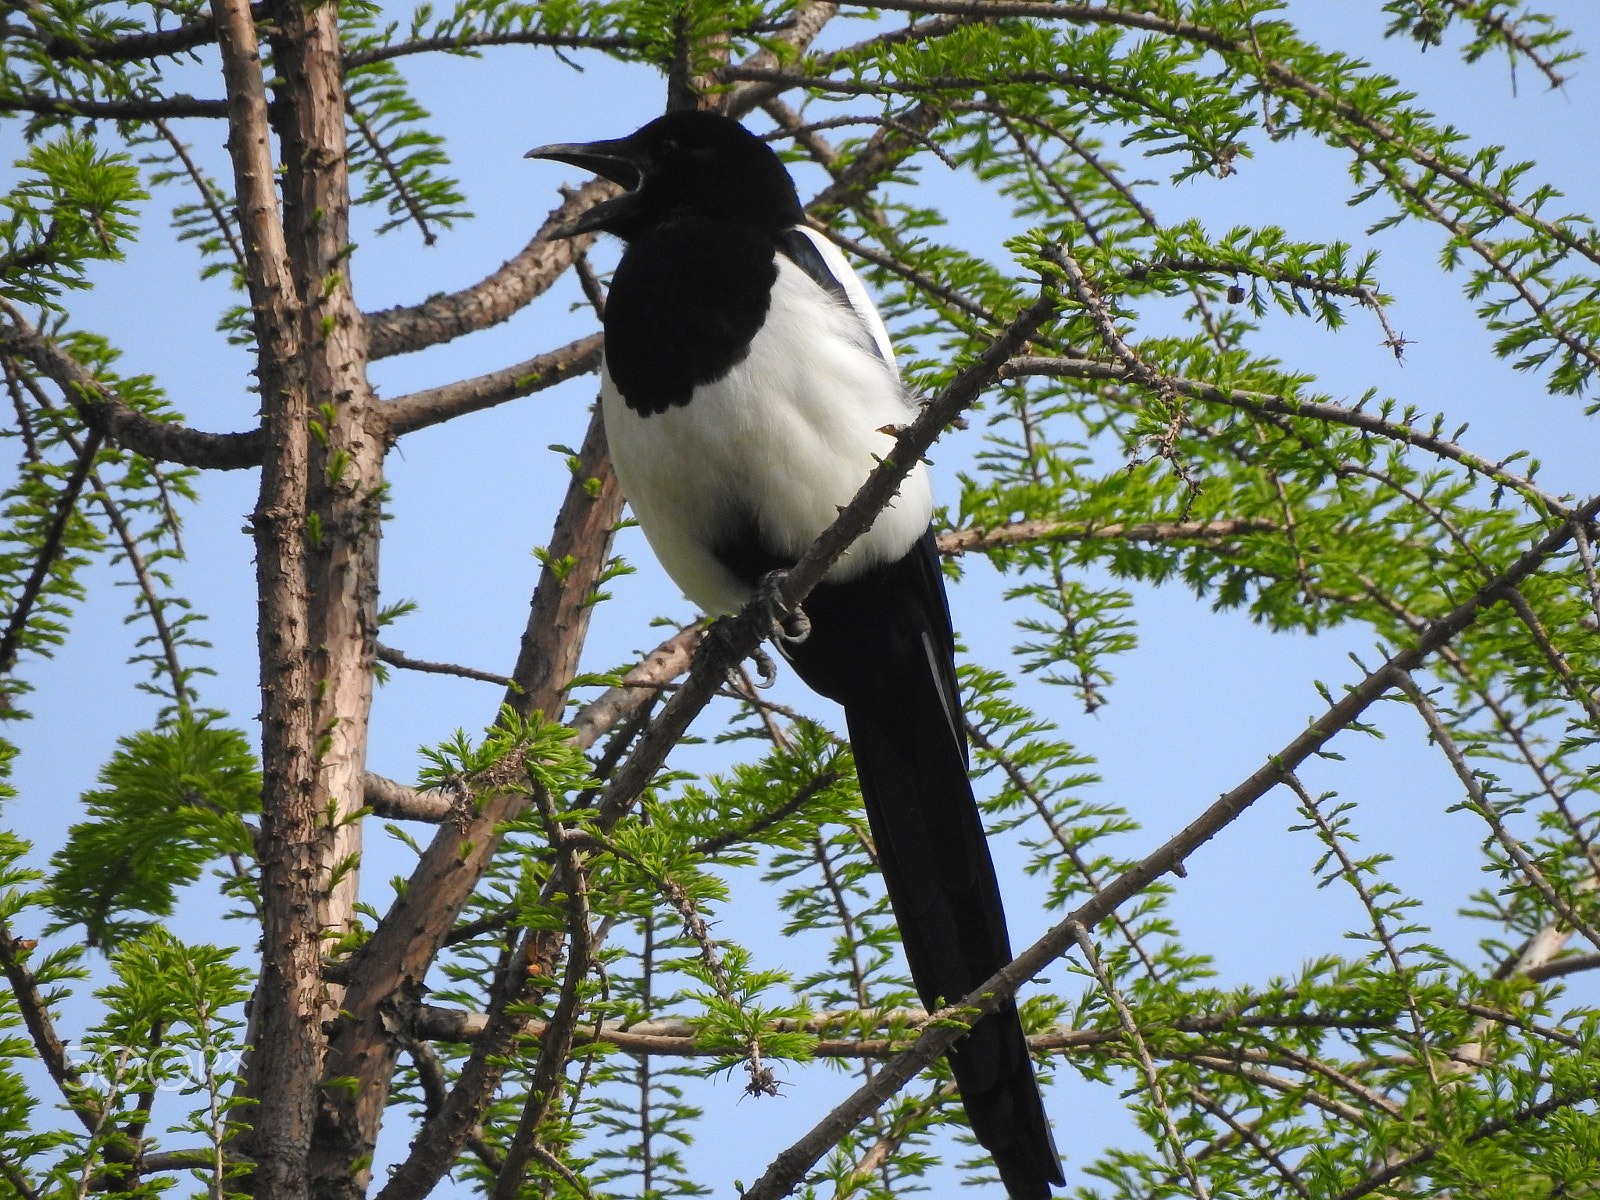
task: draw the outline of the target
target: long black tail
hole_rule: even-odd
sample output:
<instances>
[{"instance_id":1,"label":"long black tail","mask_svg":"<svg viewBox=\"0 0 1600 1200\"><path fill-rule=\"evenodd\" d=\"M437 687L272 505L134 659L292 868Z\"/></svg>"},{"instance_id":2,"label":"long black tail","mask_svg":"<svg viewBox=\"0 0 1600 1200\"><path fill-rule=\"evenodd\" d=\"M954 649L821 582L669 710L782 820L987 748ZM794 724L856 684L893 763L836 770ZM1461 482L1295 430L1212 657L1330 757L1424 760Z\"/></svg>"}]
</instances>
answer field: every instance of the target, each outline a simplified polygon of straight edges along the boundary
<instances>
[{"instance_id":1,"label":"long black tail","mask_svg":"<svg viewBox=\"0 0 1600 1200\"><path fill-rule=\"evenodd\" d=\"M808 640L785 650L807 685L845 705L848 728L877 854L917 990L930 1011L968 994L1012 958L1004 913L983 826L967 775L967 748L953 661L953 636L931 531L905 558L848 583L820 585L805 606L813 628ZM991 1157L1012 1200L1043 1200L1064 1181L1015 1004L1008 1000L955 1045L949 1057L972 1130Z\"/></svg>"}]
</instances>

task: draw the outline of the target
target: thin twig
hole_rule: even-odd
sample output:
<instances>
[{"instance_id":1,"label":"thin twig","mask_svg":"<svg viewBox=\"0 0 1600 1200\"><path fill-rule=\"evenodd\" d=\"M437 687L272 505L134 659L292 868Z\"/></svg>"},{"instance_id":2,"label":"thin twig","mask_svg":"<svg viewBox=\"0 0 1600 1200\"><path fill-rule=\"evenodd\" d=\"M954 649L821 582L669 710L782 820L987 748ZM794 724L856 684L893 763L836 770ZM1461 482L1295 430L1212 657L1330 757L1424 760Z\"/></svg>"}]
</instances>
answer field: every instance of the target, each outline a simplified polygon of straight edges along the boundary
<instances>
[{"instance_id":1,"label":"thin twig","mask_svg":"<svg viewBox=\"0 0 1600 1200\"><path fill-rule=\"evenodd\" d=\"M1582 1104L1593 1099L1597 1093L1592 1086L1573 1091L1557 1093L1542 1101L1519 1108L1504 1116L1485 1121L1463 1136L1452 1136L1447 1144L1452 1147L1467 1147L1529 1122L1536 1121L1562 1109ZM1447 1145L1442 1143L1428 1146L1376 1168L1358 1184L1338 1194L1333 1200L1358 1200L1403 1177L1408 1172L1433 1160Z\"/></svg>"},{"instance_id":2,"label":"thin twig","mask_svg":"<svg viewBox=\"0 0 1600 1200\"><path fill-rule=\"evenodd\" d=\"M216 189L191 156L188 146L177 137L165 120L158 118L152 124L172 148L199 194L213 222L213 226L228 248L235 266L241 272L245 269L246 258L235 227Z\"/></svg>"},{"instance_id":3,"label":"thin twig","mask_svg":"<svg viewBox=\"0 0 1600 1200\"><path fill-rule=\"evenodd\" d=\"M1240 1141L1247 1145L1270 1166L1296 1195L1309 1200L1311 1194L1294 1169L1289 1166L1270 1144L1251 1127L1241 1122L1204 1090L1197 1087L1191 1087L1187 1089L1190 1098L1200 1107L1225 1124Z\"/></svg>"},{"instance_id":4,"label":"thin twig","mask_svg":"<svg viewBox=\"0 0 1600 1200\"><path fill-rule=\"evenodd\" d=\"M376 656L378 660L393 667L425 673L449 675L510 688L516 686L509 677L471 667L456 664L413 659L402 652L379 642L376 647Z\"/></svg>"},{"instance_id":5,"label":"thin twig","mask_svg":"<svg viewBox=\"0 0 1600 1200\"><path fill-rule=\"evenodd\" d=\"M567 892L567 963L559 996L541 1044L529 1090L515 1133L505 1149L504 1160L491 1194L494 1200L512 1200L521 1195L527 1164L536 1157L545 1162L551 1157L543 1139L545 1123L560 1102L564 1078L563 1072L573 1049L583 990L592 963L593 945L589 921L588 872L581 853L575 849L562 849L565 826L555 818L553 805L543 787L535 787L535 796L553 845L557 846L561 864L556 872Z\"/></svg>"},{"instance_id":6,"label":"thin twig","mask_svg":"<svg viewBox=\"0 0 1600 1200\"><path fill-rule=\"evenodd\" d=\"M1600 951L1600 932L1563 898L1517 840L1511 836L1462 751L1425 692L1409 676L1396 681L1427 724L1430 734L1445 756L1467 793L1472 807L1488 824L1493 835L1527 880L1562 919Z\"/></svg>"},{"instance_id":7,"label":"thin twig","mask_svg":"<svg viewBox=\"0 0 1600 1200\"><path fill-rule=\"evenodd\" d=\"M692 851L696 856L712 857L735 845L752 841L764 832L785 819L801 811L818 794L836 785L841 777L837 771L823 771L811 778L782 803L735 828L726 829L713 836L705 838L694 844Z\"/></svg>"},{"instance_id":8,"label":"thin twig","mask_svg":"<svg viewBox=\"0 0 1600 1200\"><path fill-rule=\"evenodd\" d=\"M72 471L56 499L55 511L39 539L31 572L17 595L4 631L0 636L0 675L9 674L14 669L34 606L62 550L68 526L76 511L78 497L93 468L94 461L103 440L100 430L91 429L78 455Z\"/></svg>"},{"instance_id":9,"label":"thin twig","mask_svg":"<svg viewBox=\"0 0 1600 1200\"><path fill-rule=\"evenodd\" d=\"M1147 363L1122 337L1108 307L1074 256L1063 248L1057 247L1047 251L1045 256L1061 269L1073 294L1089 318L1102 342L1121 365L1127 377L1153 393L1167 409L1165 427L1161 433L1148 436L1140 445L1152 445L1183 483L1190 498L1198 493L1199 485L1188 472L1178 453L1177 443L1185 418L1185 409L1178 389L1170 378Z\"/></svg>"},{"instance_id":10,"label":"thin twig","mask_svg":"<svg viewBox=\"0 0 1600 1200\"><path fill-rule=\"evenodd\" d=\"M1570 697L1582 707L1588 715L1591 728L1600 728L1600 700L1592 689L1579 679L1568 660L1555 645L1539 618L1520 589L1513 589L1508 596L1508 603L1531 636L1535 644Z\"/></svg>"},{"instance_id":11,"label":"thin twig","mask_svg":"<svg viewBox=\"0 0 1600 1200\"><path fill-rule=\"evenodd\" d=\"M1387 959L1394 978L1401 986L1412 1025L1412 1033L1418 1059L1425 1067L1430 1081L1437 1088L1439 1081L1433 1067L1425 1026L1413 991L1409 972L1403 962L1375 896L1363 879L1361 870L1346 851L1342 834L1325 816L1319 804L1295 773L1290 772L1284 781L1300 801L1302 810L1313 822L1327 851L1339 863L1339 874L1358 896Z\"/></svg>"},{"instance_id":12,"label":"thin twig","mask_svg":"<svg viewBox=\"0 0 1600 1200\"><path fill-rule=\"evenodd\" d=\"M379 406L376 416L383 422L383 434L392 439L550 388L559 383L598 370L602 338L597 332L578 339L561 348L486 374L400 396Z\"/></svg>"},{"instance_id":13,"label":"thin twig","mask_svg":"<svg viewBox=\"0 0 1600 1200\"><path fill-rule=\"evenodd\" d=\"M1573 513L1571 502L1537 487L1530 479L1517 475L1447 439L1363 410L1321 401L1217 386L1177 376L1162 376L1164 382L1183 395L1255 414L1310 418L1344 426L1418 448L1460 464L1492 481L1520 492L1552 515L1566 518ZM1082 358L1029 358L1018 358L1005 366L1002 377L1042 375L1122 383L1137 376L1124 365Z\"/></svg>"},{"instance_id":14,"label":"thin twig","mask_svg":"<svg viewBox=\"0 0 1600 1200\"><path fill-rule=\"evenodd\" d=\"M1600 625L1600 572L1597 572L1595 557L1587 531L1580 529L1574 539L1576 551L1583 570L1588 589L1591 607L1598 625Z\"/></svg>"},{"instance_id":15,"label":"thin twig","mask_svg":"<svg viewBox=\"0 0 1600 1200\"><path fill-rule=\"evenodd\" d=\"M993 757L1011 783L1029 802L1057 845L1091 893L1100 887L1100 879L1084 859L1070 833L1058 820L1045 799L1025 776L1017 763L989 738L980 727L969 718L966 724L967 737L977 749ZM1156 981L1162 977L1160 969L1125 916L1119 910L1112 915L1119 932L1136 955L1149 978Z\"/></svg>"},{"instance_id":16,"label":"thin twig","mask_svg":"<svg viewBox=\"0 0 1600 1200\"><path fill-rule=\"evenodd\" d=\"M1105 969L1087 929L1083 925L1074 923L1071 932L1084 959L1094 975L1102 994L1112 1006L1129 1047L1133 1051L1146 1084L1151 1106L1159 1119L1172 1158L1186 1179L1196 1200L1209 1200L1209 1192L1199 1177L1174 1121L1162 1082L1138 1023Z\"/></svg>"},{"instance_id":17,"label":"thin twig","mask_svg":"<svg viewBox=\"0 0 1600 1200\"><path fill-rule=\"evenodd\" d=\"M1270 534L1283 532L1284 526L1276 521L1264 518L1226 518L1203 521L1092 522L1071 522L1048 519L1036 519L988 528L970 528L947 531L938 535L937 544L942 554L956 556L1008 546L1060 541L1115 541L1160 543L1190 540L1213 544L1252 534Z\"/></svg>"},{"instance_id":18,"label":"thin twig","mask_svg":"<svg viewBox=\"0 0 1600 1200\"><path fill-rule=\"evenodd\" d=\"M804 1018L774 1018L763 1027L769 1033L809 1033L817 1038L813 1055L824 1058L889 1058L903 1051L935 1015L919 1008L881 1008L865 1003L865 968L857 971L857 991L864 1001L858 1009L821 1011ZM725 1056L727 1046L707 1039L702 1025L689 1017L664 1016L634 1021L605 1020L575 1032L575 1045L603 1043L632 1054L659 1054L685 1058ZM1381 1031L1393 1028L1393 1013L1314 1012L1193 1014L1145 1024L1153 1032L1199 1035L1231 1033L1243 1029ZM489 1027L491 1015L423 1003L410 1014L409 1035L419 1040L469 1044L478 1041ZM1065 1054L1095 1051L1123 1041L1119 1030L1057 1026L1027 1036L1031 1051ZM1259 1060L1287 1063L1308 1074L1320 1074L1355 1097L1393 1116L1401 1109L1334 1068L1280 1047ZM526 1017L518 1027L519 1035L541 1041L550 1027L546 1018ZM842 911L840 926L853 931L855 918ZM898 1031L895 1036L866 1036L876 1030ZM1222 1049L1203 1049L1197 1053L1219 1055ZM846 1029L859 1032L848 1038L836 1035ZM585 849L585 842L573 840L574 848ZM1478 1011L1465 1003L1463 1011ZM1174 1056L1196 1051L1173 1051Z\"/></svg>"},{"instance_id":19,"label":"thin twig","mask_svg":"<svg viewBox=\"0 0 1600 1200\"><path fill-rule=\"evenodd\" d=\"M410 219L418 228L425 245L432 246L437 243L437 236L429 224L426 212L410 186L404 172L400 170L388 148L348 93L345 97L345 113L389 181L389 185L400 199Z\"/></svg>"}]
</instances>

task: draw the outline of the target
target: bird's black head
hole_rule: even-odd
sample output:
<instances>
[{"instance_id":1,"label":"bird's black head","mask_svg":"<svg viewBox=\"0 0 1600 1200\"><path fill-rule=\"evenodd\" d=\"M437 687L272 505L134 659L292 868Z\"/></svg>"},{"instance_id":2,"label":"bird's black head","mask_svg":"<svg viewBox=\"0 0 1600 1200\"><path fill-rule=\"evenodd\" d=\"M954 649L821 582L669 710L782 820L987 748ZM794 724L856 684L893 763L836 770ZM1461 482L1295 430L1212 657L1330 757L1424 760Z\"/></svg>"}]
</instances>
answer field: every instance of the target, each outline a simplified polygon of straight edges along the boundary
<instances>
[{"instance_id":1,"label":"bird's black head","mask_svg":"<svg viewBox=\"0 0 1600 1200\"><path fill-rule=\"evenodd\" d=\"M589 170L629 189L624 195L600 204L560 232L564 237L599 229L632 241L676 216L694 215L777 233L802 221L803 213L793 183L779 158L766 144L729 118L705 111L683 111L660 117L624 138L581 144L560 144L538 147L526 156L561 161Z\"/></svg>"}]
</instances>

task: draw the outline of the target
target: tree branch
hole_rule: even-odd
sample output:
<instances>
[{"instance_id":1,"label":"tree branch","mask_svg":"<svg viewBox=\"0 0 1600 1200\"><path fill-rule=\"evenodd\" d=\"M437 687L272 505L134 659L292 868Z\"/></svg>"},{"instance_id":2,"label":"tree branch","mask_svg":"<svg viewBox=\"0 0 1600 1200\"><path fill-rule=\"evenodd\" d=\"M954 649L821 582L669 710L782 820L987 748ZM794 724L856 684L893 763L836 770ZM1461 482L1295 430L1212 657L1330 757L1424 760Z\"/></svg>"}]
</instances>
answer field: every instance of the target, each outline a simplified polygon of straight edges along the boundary
<instances>
[{"instance_id":1,"label":"tree branch","mask_svg":"<svg viewBox=\"0 0 1600 1200\"><path fill-rule=\"evenodd\" d=\"M639 48L640 40L624 36L592 36L556 34L535 30L484 32L425 38L372 47L346 53L344 60L347 69L417 54L436 52L461 54L476 48L518 45L564 49L587 49L608 52L628 51Z\"/></svg>"},{"instance_id":2,"label":"tree branch","mask_svg":"<svg viewBox=\"0 0 1600 1200\"><path fill-rule=\"evenodd\" d=\"M85 40L61 36L37 39L39 45L51 58L111 62L121 62L147 58L172 56L216 41L216 23L214 17L208 15L195 18L171 29L135 33L109 39ZM251 7L252 16L258 21L267 19L268 4L258 3Z\"/></svg>"},{"instance_id":3,"label":"tree branch","mask_svg":"<svg viewBox=\"0 0 1600 1200\"><path fill-rule=\"evenodd\" d=\"M1155 1112L1166 1141L1169 1153L1188 1184L1190 1193L1198 1200L1210 1200L1210 1194L1199 1177L1184 1145L1184 1139L1176 1127L1160 1076L1151 1057L1143 1032L1100 959L1088 929L1080 924L1072 924L1071 932L1080 954L1093 973L1100 991L1115 1011L1124 1040L1139 1066L1151 1107Z\"/></svg>"},{"instance_id":4,"label":"tree branch","mask_svg":"<svg viewBox=\"0 0 1600 1200\"><path fill-rule=\"evenodd\" d=\"M1165 542L1178 541L1223 542L1248 534L1281 532L1282 526L1276 521L1254 518L1237 518L1202 521L1120 523L1108 522L1102 524L1043 520L1030 520L987 529L971 528L948 531L937 536L940 553L955 557L1005 546L1056 541L1098 541Z\"/></svg>"},{"instance_id":5,"label":"tree branch","mask_svg":"<svg viewBox=\"0 0 1600 1200\"><path fill-rule=\"evenodd\" d=\"M1304 1200L1311 1200L1311 1194L1297 1174L1273 1148L1269 1142L1258 1134L1252 1126L1242 1123L1212 1097L1201 1089L1190 1087L1187 1091L1189 1098L1202 1109L1227 1126L1232 1135L1248 1146L1279 1175L1293 1192Z\"/></svg>"},{"instance_id":6,"label":"tree branch","mask_svg":"<svg viewBox=\"0 0 1600 1200\"><path fill-rule=\"evenodd\" d=\"M1600 953L1587 953L1561 958L1531 967L1524 972L1527 978L1536 982L1590 970L1600 969Z\"/></svg>"},{"instance_id":7,"label":"tree branch","mask_svg":"<svg viewBox=\"0 0 1600 1200\"><path fill-rule=\"evenodd\" d=\"M453 293L432 296L418 305L393 308L365 315L372 360L417 351L503 322L551 287L556 280L595 239L592 233L568 239L554 236L594 204L617 193L617 186L605 180L592 180L571 191L522 250L479 283Z\"/></svg>"},{"instance_id":8,"label":"tree branch","mask_svg":"<svg viewBox=\"0 0 1600 1200\"><path fill-rule=\"evenodd\" d=\"M470 667L455 664L412 659L400 651L379 643L376 647L376 656L379 661L393 667L427 673L448 675L498 685L502 687L515 686L508 677Z\"/></svg>"},{"instance_id":9,"label":"tree branch","mask_svg":"<svg viewBox=\"0 0 1600 1200\"><path fill-rule=\"evenodd\" d=\"M515 1130L505 1149L504 1160L491 1193L491 1200L516 1200L522 1193L527 1165L544 1147L544 1125L559 1104L565 1082L564 1073L577 1037L576 1028L582 1005L582 991L592 964L594 946L589 922L588 875L580 852L570 848L561 850L558 870L567 892L567 960L558 999L541 1041L526 1099ZM556 820L547 794L538 797L551 839L558 842L564 827Z\"/></svg>"},{"instance_id":10,"label":"tree branch","mask_svg":"<svg viewBox=\"0 0 1600 1200\"><path fill-rule=\"evenodd\" d=\"M520 1035L521 1017L513 1010L554 970L562 939L562 930L523 930L514 952L507 956L491 987L490 1006L472 1051L458 1073L453 1088L420 1129L405 1160L395 1167L375 1200L419 1200L428 1195L451 1166L461 1148L473 1137L489 1100L497 1088L507 1060Z\"/></svg>"},{"instance_id":11,"label":"tree branch","mask_svg":"<svg viewBox=\"0 0 1600 1200\"><path fill-rule=\"evenodd\" d=\"M91 431L83 447L79 449L73 469L56 500L56 509L39 542L29 576L13 602L12 610L0 640L0 675L10 674L14 668L33 608L62 549L67 526L76 511L77 501L84 484L91 474L101 441L99 431Z\"/></svg>"},{"instance_id":12,"label":"tree branch","mask_svg":"<svg viewBox=\"0 0 1600 1200\"><path fill-rule=\"evenodd\" d=\"M770 1033L807 1033L817 1036L815 1057L843 1058L888 1058L909 1046L935 1014L916 1008L821 1011L803 1020L782 1017L763 1026ZM602 1042L632 1054L661 1054L677 1057L712 1057L727 1054L729 1046L705 1039L701 1024L689 1018L662 1017L644 1021L608 1020L577 1031L574 1045ZM1232 1012L1178 1017L1144 1026L1147 1030L1189 1034L1221 1033L1239 1029L1306 1029L1378 1030L1393 1027L1388 1015L1367 1017L1347 1012L1276 1014L1244 1014ZM411 1015L410 1034L419 1040L469 1044L479 1039L489 1020L485 1014L424 1004ZM1070 1052L1117 1044L1125 1037L1119 1028L1094 1029L1057 1026L1028 1036L1029 1047L1039 1052ZM540 1040L549 1024L544 1018L527 1017L519 1028L521 1035ZM839 1030L899 1029L904 1032L892 1037L829 1036Z\"/></svg>"},{"instance_id":13,"label":"tree branch","mask_svg":"<svg viewBox=\"0 0 1600 1200\"><path fill-rule=\"evenodd\" d=\"M685 671L705 633L704 623L697 622L680 630L647 655L624 676L623 684L608 689L578 711L568 725L575 731L575 744L584 750L659 694L659 686ZM365 775L364 803L381 818L439 824L462 814L460 799L435 790L419 790L370 772ZM379 646L379 659L401 666L413 666L413 660L393 661L405 657ZM471 677L507 685L510 680L485 672L473 672ZM445 666L447 674L468 669Z\"/></svg>"},{"instance_id":14,"label":"tree branch","mask_svg":"<svg viewBox=\"0 0 1600 1200\"><path fill-rule=\"evenodd\" d=\"M603 337L597 333L585 336L561 348L488 374L401 396L382 405L378 412L385 424L384 433L391 441L408 433L447 421L461 415L481 410L549 388L568 379L598 370Z\"/></svg>"},{"instance_id":15,"label":"tree branch","mask_svg":"<svg viewBox=\"0 0 1600 1200\"><path fill-rule=\"evenodd\" d=\"M311 1189L360 1187L361 1137L322 1085L327 1023L337 1014L340 991L322 978L325 942L347 932L354 907L361 825L350 818L361 797L371 686L383 443L363 428L372 404L363 327L347 279L349 195L337 15L333 8L275 2L267 29L278 95L271 121L257 33L247 0L212 0L229 108L229 147L253 318L264 436L260 493L252 517L258 593L263 785L261 829L262 965L252 1009L255 1026L246 1078L253 1107L248 1121L256 1200L303 1200Z\"/></svg>"},{"instance_id":16,"label":"tree branch","mask_svg":"<svg viewBox=\"0 0 1600 1200\"><path fill-rule=\"evenodd\" d=\"M1485 1121L1464 1135L1451 1138L1451 1145L1464 1147L1507 1131L1521 1124L1594 1099L1597 1091L1591 1087L1553 1095L1542 1101L1519 1108L1505 1116ZM1394 1159L1375 1169L1356 1185L1338 1194L1333 1200L1359 1200L1402 1176L1407 1172L1432 1160L1446 1147L1442 1144L1435 1144Z\"/></svg>"},{"instance_id":17,"label":"tree branch","mask_svg":"<svg viewBox=\"0 0 1600 1200\"><path fill-rule=\"evenodd\" d=\"M1516 839L1512 838L1499 814L1465 756L1429 698L1410 678L1398 682L1426 724L1430 735L1440 748L1467 794L1471 808L1489 825L1492 834L1529 883L1564 922L1600 950L1600 931L1561 896L1545 874Z\"/></svg>"},{"instance_id":18,"label":"tree branch","mask_svg":"<svg viewBox=\"0 0 1600 1200\"><path fill-rule=\"evenodd\" d=\"M0 346L22 357L58 386L85 424L122 446L149 459L212 469L238 469L261 465L263 438L260 428L247 433L217 434L202 432L172 421L159 420L133 409L109 392L80 362L34 328L14 306L0 298L0 310L7 318L0 325Z\"/></svg>"},{"instance_id":19,"label":"tree branch","mask_svg":"<svg viewBox=\"0 0 1600 1200\"><path fill-rule=\"evenodd\" d=\"M33 946L32 942L15 937L7 923L0 919L0 965L10 986L10 991L39 1060L61 1093L67 1106L91 1134L101 1125L105 1115L69 1059L66 1045L57 1034L48 1005L24 959Z\"/></svg>"},{"instance_id":20,"label":"tree branch","mask_svg":"<svg viewBox=\"0 0 1600 1200\"><path fill-rule=\"evenodd\" d=\"M674 679L687 670L707 631L706 622L698 621L682 628L650 652L624 676L621 684L606 690L579 710L569 723L576 733L577 744L585 750L612 729L625 721L659 694L659 685Z\"/></svg>"},{"instance_id":21,"label":"tree branch","mask_svg":"<svg viewBox=\"0 0 1600 1200\"><path fill-rule=\"evenodd\" d=\"M152 99L102 101L56 97L43 94L13 94L0 98L0 112L29 112L42 115L126 121L141 121L197 117L222 118L228 115L227 101L222 100L202 100L183 95Z\"/></svg>"},{"instance_id":22,"label":"tree branch","mask_svg":"<svg viewBox=\"0 0 1600 1200\"><path fill-rule=\"evenodd\" d=\"M1002 72L991 77L951 75L914 81L883 79L877 80L811 75L802 70L731 66L723 70L724 77L733 81L767 85L776 92L795 88L847 96L889 97L894 96L937 97L949 94L964 96L1003 84L1035 85L1079 91L1090 96L1109 96L1132 105L1140 102L1139 94L1094 76L1065 71L1024 71Z\"/></svg>"},{"instance_id":23,"label":"tree branch","mask_svg":"<svg viewBox=\"0 0 1600 1200\"><path fill-rule=\"evenodd\" d=\"M458 798L441 791L415 789L368 771L364 776L363 803L378 817L394 820L408 820L436 824L451 819L460 809Z\"/></svg>"},{"instance_id":24,"label":"tree branch","mask_svg":"<svg viewBox=\"0 0 1600 1200\"><path fill-rule=\"evenodd\" d=\"M804 0L795 15L792 25L749 56L740 65L746 68L767 69L776 67L783 59L802 55L838 11L841 5L831 0ZM781 89L761 83L746 83L736 86L722 98L723 111L734 117L744 116L778 93ZM772 43L781 44L789 53L780 53Z\"/></svg>"}]
</instances>

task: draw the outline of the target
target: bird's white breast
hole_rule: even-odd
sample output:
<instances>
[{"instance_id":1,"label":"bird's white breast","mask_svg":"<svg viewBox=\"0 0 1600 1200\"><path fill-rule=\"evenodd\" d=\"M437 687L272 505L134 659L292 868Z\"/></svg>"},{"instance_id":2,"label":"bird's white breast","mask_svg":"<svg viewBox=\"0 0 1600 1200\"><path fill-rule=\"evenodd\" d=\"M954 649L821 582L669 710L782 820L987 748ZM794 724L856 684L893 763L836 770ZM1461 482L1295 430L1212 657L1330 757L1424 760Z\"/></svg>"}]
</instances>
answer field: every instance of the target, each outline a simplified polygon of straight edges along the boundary
<instances>
[{"instance_id":1,"label":"bird's white breast","mask_svg":"<svg viewBox=\"0 0 1600 1200\"><path fill-rule=\"evenodd\" d=\"M794 559L837 517L837 510L853 497L894 438L880 430L904 425L914 415L893 368L863 345L855 317L781 255L768 313L745 358L720 380L697 388L690 403L644 418L629 408L602 368L602 401L612 457L624 493L661 564L689 599L713 615L738 610L750 590L717 561L711 550L721 532L755 524L765 548ZM927 528L933 504L925 468L920 462L902 484L899 495L830 572L829 579L846 580L867 567L902 557ZM864 300L865 292L836 251L832 252Z\"/></svg>"}]
</instances>

